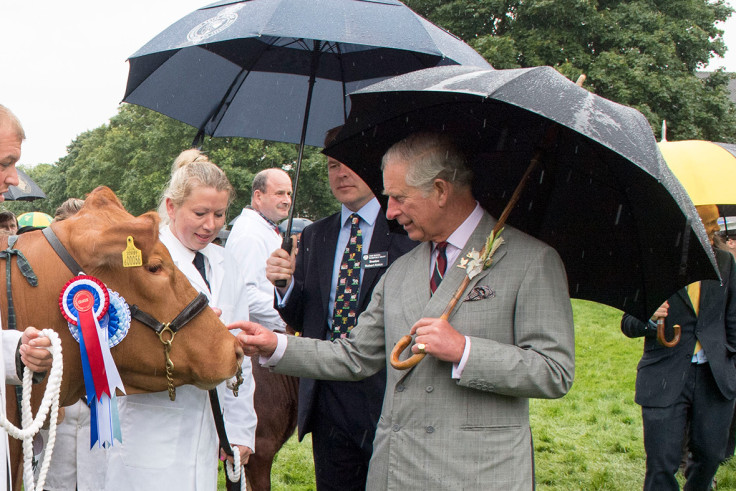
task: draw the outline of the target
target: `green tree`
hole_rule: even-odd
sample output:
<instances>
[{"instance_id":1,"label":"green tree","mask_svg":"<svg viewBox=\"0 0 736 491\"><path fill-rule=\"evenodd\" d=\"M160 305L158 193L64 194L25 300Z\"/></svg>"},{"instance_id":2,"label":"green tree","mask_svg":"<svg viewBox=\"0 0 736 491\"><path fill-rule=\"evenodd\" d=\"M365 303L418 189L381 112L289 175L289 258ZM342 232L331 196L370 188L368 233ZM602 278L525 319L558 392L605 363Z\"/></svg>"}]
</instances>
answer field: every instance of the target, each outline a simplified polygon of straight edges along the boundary
<instances>
[{"instance_id":1,"label":"green tree","mask_svg":"<svg viewBox=\"0 0 736 491\"><path fill-rule=\"evenodd\" d=\"M695 71L705 66L713 56L724 55L726 48L716 21L724 21L734 10L723 0L408 0L407 4L416 11L461 37L478 51L496 68L508 68L551 65L573 80L581 74L587 74L586 87L601 96L637 108L647 117L655 133L659 136L662 120L667 120L669 140L698 139L736 142L736 109L730 101L727 87L730 76L718 71L706 79L697 78Z\"/></svg>"},{"instance_id":2,"label":"green tree","mask_svg":"<svg viewBox=\"0 0 736 491\"><path fill-rule=\"evenodd\" d=\"M192 127L142 107L124 103L109 123L81 134L69 145L67 154L54 165L40 165L26 171L46 192L48 199L31 202L7 203L4 207L18 213L35 210L52 214L59 205L70 196L82 198L97 186L108 186L116 193L128 211L135 215L157 208L160 197L168 181L174 159L184 149L189 148L196 132ZM293 175L296 162L297 152L296 145L241 138L205 138L202 146L205 153L226 172L236 191L236 197L229 211L229 220L238 214L242 208L250 202L252 179L258 171L271 167L280 167ZM309 147L305 149L295 215L316 219L333 212L337 207L327 184L326 159L316 148Z\"/></svg>"}]
</instances>

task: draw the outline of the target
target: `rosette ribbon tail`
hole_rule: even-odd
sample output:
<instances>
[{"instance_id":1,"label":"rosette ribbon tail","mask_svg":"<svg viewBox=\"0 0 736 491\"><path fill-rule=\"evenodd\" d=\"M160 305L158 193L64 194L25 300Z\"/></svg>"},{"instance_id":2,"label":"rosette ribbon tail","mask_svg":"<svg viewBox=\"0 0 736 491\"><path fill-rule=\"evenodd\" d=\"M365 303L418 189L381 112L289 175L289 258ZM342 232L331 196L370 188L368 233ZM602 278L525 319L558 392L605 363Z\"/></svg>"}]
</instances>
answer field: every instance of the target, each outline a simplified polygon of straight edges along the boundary
<instances>
[{"instance_id":1,"label":"rosette ribbon tail","mask_svg":"<svg viewBox=\"0 0 736 491\"><path fill-rule=\"evenodd\" d=\"M109 348L108 320L109 316L105 315L100 323L96 323L98 339L105 368L107 392L97 392L95 402L97 408L98 444L103 447L108 448L113 445L115 439L122 443L122 439L117 404L116 390L120 390L125 395L123 384Z\"/></svg>"}]
</instances>

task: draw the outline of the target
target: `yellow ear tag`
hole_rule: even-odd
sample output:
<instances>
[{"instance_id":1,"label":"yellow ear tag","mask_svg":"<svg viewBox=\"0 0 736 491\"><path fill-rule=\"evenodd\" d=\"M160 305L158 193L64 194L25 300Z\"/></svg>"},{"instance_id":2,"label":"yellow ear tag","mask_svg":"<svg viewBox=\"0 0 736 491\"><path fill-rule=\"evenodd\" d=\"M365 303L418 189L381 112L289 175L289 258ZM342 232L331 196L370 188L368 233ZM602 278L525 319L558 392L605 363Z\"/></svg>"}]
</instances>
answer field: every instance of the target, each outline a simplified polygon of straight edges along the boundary
<instances>
[{"instance_id":1,"label":"yellow ear tag","mask_svg":"<svg viewBox=\"0 0 736 491\"><path fill-rule=\"evenodd\" d=\"M135 247L133 237L128 235L127 240L127 245L126 249L122 253L123 267L137 267L142 266L142 255L141 250Z\"/></svg>"}]
</instances>

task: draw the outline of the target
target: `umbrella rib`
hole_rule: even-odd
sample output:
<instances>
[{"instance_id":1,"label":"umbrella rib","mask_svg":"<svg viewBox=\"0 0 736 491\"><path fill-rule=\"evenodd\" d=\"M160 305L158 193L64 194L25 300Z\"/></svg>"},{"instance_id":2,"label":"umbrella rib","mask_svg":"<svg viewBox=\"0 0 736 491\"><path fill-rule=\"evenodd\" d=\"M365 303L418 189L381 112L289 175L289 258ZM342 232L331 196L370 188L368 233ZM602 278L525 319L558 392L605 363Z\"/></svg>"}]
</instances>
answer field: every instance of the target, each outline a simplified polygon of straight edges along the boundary
<instances>
[{"instance_id":1,"label":"umbrella rib","mask_svg":"<svg viewBox=\"0 0 736 491\"><path fill-rule=\"evenodd\" d=\"M200 132L204 130L209 130L209 134L214 136L215 133L235 96L244 82L252 71L253 67L265 52L272 48L279 38L274 38L271 42L264 45L258 56L254 56L251 64L247 67L242 67L223 97L220 103L210 115L204 124L199 128Z\"/></svg>"}]
</instances>

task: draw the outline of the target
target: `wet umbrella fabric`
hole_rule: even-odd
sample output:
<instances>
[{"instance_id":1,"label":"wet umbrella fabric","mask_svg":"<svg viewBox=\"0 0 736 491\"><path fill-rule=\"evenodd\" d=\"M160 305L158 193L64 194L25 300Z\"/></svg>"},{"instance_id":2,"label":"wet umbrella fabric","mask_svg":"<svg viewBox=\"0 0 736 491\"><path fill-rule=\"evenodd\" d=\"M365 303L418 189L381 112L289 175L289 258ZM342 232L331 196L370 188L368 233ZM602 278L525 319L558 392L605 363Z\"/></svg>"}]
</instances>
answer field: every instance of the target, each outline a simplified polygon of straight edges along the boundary
<instances>
[{"instance_id":1,"label":"wet umbrella fabric","mask_svg":"<svg viewBox=\"0 0 736 491\"><path fill-rule=\"evenodd\" d=\"M294 200L298 190L298 180L304 145L322 146L326 131L343 123L348 111L347 93L376 80L430 66L449 64L464 64L491 67L480 55L458 38L430 23L396 0L247 0L217 2L188 15L158 35L130 58L130 70L124 101L144 106L200 129L195 144L203 134L219 137L239 136L299 144L294 183ZM290 232L294 210L292 206L287 228Z\"/></svg>"},{"instance_id":2,"label":"wet umbrella fabric","mask_svg":"<svg viewBox=\"0 0 736 491\"><path fill-rule=\"evenodd\" d=\"M300 143L311 73L316 69L312 104L304 143L321 147L327 130L343 123L348 110L346 94L377 79L440 64L470 64L489 67L483 58L459 39L425 20L396 0L248 0L218 2L189 14L165 30L130 57L130 71L124 101L144 106L191 125L214 137L246 137L294 143Z\"/></svg>"},{"instance_id":3,"label":"wet umbrella fabric","mask_svg":"<svg viewBox=\"0 0 736 491\"><path fill-rule=\"evenodd\" d=\"M660 142L658 145L669 167L688 193L691 199L695 205L718 205L721 216L736 215L736 145L732 144L697 140L673 141Z\"/></svg>"},{"instance_id":4,"label":"wet umbrella fabric","mask_svg":"<svg viewBox=\"0 0 736 491\"><path fill-rule=\"evenodd\" d=\"M342 132L325 152L352 167L379 194L382 189L381 157L391 144L416 131L431 130L448 132L467 152L475 173L474 195L492 215L499 217L538 147L543 146L543 159L532 174L508 223L550 244L559 252L566 266L571 296L611 305L640 318L647 318L677 289L698 279L717 278L714 258L698 216L686 193L664 162L647 121L639 112L588 93L549 67L509 70L485 70L468 67L439 67L406 74L351 94L352 109ZM542 142L550 127L557 127L556 139L545 147Z\"/></svg>"},{"instance_id":5,"label":"wet umbrella fabric","mask_svg":"<svg viewBox=\"0 0 736 491\"><path fill-rule=\"evenodd\" d=\"M19 184L16 186L10 185L8 191L3 193L5 200L11 201L15 200L30 201L47 198L45 194L41 189L26 173L19 169L16 169L18 174Z\"/></svg>"}]
</instances>

